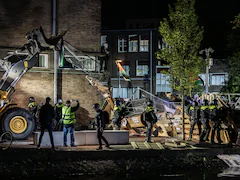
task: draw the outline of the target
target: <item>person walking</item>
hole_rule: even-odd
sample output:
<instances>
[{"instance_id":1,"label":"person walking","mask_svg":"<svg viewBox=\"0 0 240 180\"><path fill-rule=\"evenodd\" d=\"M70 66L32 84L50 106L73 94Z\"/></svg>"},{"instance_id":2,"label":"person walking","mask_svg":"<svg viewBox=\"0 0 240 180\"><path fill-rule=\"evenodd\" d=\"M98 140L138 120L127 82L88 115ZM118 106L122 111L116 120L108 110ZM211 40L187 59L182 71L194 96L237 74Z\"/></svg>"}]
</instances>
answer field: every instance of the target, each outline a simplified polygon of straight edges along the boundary
<instances>
[{"instance_id":1,"label":"person walking","mask_svg":"<svg viewBox=\"0 0 240 180\"><path fill-rule=\"evenodd\" d=\"M103 111L100 109L100 105L97 103L93 105L94 108L96 112L95 121L96 128L97 132L97 136L99 143L99 148L98 146L97 150L102 150L102 139L104 142L106 147L109 148L110 146L108 142L104 136L103 137L103 133L105 126L105 119Z\"/></svg>"},{"instance_id":2,"label":"person walking","mask_svg":"<svg viewBox=\"0 0 240 180\"><path fill-rule=\"evenodd\" d=\"M195 124L197 124L199 132L199 136L201 133L201 123L199 119L200 117L200 111L198 105L198 103L194 101L193 101L190 106L189 110L190 120L190 132L188 140L191 141L192 139L193 132Z\"/></svg>"},{"instance_id":3,"label":"person walking","mask_svg":"<svg viewBox=\"0 0 240 180\"><path fill-rule=\"evenodd\" d=\"M75 147L74 127L74 125L76 122L75 112L78 110L79 106L80 105L78 100L67 100L65 106L62 107L62 111L63 127L64 136L63 139L64 143L64 147L67 147L67 137L68 131L70 134L70 141L71 139L70 145L73 147ZM77 103L76 106L71 107L71 102L75 102Z\"/></svg>"},{"instance_id":4,"label":"person walking","mask_svg":"<svg viewBox=\"0 0 240 180\"><path fill-rule=\"evenodd\" d=\"M39 115L39 119L41 127L41 133L39 138L39 142L37 146L38 149L40 149L42 138L44 134L45 129L47 129L49 134L52 147L53 150L54 148L54 144L52 130L52 125L54 117L55 117L54 108L50 103L51 99L52 98L48 97L46 99L46 103L41 107Z\"/></svg>"},{"instance_id":5,"label":"person walking","mask_svg":"<svg viewBox=\"0 0 240 180\"><path fill-rule=\"evenodd\" d=\"M55 130L58 131L62 131L63 129L62 114L62 107L64 106L63 101L62 99L58 99L58 101L55 105L56 122L56 125Z\"/></svg>"},{"instance_id":6,"label":"person walking","mask_svg":"<svg viewBox=\"0 0 240 180\"><path fill-rule=\"evenodd\" d=\"M151 142L152 131L153 125L154 124L157 122L157 117L154 111L153 106L153 101L149 100L147 103L147 107L144 112L145 113L143 113L145 117L144 118L145 121L147 126L147 131L146 135L147 137L146 142Z\"/></svg>"}]
</instances>

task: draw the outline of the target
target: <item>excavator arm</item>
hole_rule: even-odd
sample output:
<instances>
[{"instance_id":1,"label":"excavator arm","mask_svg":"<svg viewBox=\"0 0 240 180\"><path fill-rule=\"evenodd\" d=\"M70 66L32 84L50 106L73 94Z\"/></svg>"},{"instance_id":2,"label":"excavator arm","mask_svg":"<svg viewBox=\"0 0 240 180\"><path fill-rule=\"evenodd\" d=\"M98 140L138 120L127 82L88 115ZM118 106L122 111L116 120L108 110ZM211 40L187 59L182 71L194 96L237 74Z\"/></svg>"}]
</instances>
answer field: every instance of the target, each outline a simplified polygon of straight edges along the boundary
<instances>
[{"instance_id":1,"label":"excavator arm","mask_svg":"<svg viewBox=\"0 0 240 180\"><path fill-rule=\"evenodd\" d=\"M35 29L30 32L27 33L25 37L27 38L27 42L23 47L18 50L16 50L13 54L9 55L2 59L0 59L0 65L5 71L4 75L0 81L0 89L1 91L5 91L8 93L14 90L14 88L23 75L30 69L37 64L37 63L39 59L39 55L42 51L47 50L49 50L55 48L63 37L65 35L66 31L57 36L52 37L50 38L46 38L46 37L41 26L40 27L40 28ZM13 56L15 56L20 53L27 53L27 57L23 59L21 59L17 62L16 63L12 63L8 60Z\"/></svg>"}]
</instances>

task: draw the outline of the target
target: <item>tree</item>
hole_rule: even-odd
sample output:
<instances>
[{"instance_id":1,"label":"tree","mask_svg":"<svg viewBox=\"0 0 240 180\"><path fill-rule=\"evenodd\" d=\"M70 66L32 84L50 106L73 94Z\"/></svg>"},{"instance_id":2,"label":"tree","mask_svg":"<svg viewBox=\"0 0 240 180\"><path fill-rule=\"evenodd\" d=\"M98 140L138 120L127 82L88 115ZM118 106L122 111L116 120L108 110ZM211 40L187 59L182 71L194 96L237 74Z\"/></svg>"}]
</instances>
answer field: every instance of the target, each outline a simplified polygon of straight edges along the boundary
<instances>
[{"instance_id":1,"label":"tree","mask_svg":"<svg viewBox=\"0 0 240 180\"><path fill-rule=\"evenodd\" d=\"M182 102L183 106L182 109L183 113L182 117L183 123L183 139L185 139L184 132L184 96L191 91L203 65L202 59L199 55L199 51L202 39L203 39L203 27L198 26L198 17L195 12L195 0L177 0L174 8L169 5L169 13L168 18L164 18L160 23L159 32L167 46L162 50L157 53L157 57L161 60L165 60L171 68L169 74L172 80L173 86L175 89L182 93Z\"/></svg>"},{"instance_id":2,"label":"tree","mask_svg":"<svg viewBox=\"0 0 240 180\"><path fill-rule=\"evenodd\" d=\"M228 47L231 51L232 55L229 57L228 58L228 72L229 76L228 81L227 81L225 86L221 89L221 92L232 93L240 93L240 27L240 14L238 14L233 21L230 22L233 24L232 30L233 28L233 30L230 36L229 37L229 42Z\"/></svg>"}]
</instances>

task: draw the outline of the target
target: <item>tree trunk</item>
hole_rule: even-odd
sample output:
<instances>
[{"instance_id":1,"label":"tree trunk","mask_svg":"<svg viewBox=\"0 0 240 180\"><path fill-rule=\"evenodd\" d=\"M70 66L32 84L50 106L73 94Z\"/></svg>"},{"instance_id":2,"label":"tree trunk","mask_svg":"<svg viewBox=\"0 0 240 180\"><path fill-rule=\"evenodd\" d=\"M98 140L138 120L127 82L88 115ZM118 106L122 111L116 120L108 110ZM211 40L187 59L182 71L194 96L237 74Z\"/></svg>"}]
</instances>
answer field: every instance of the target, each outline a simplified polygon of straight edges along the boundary
<instances>
[{"instance_id":1,"label":"tree trunk","mask_svg":"<svg viewBox=\"0 0 240 180\"><path fill-rule=\"evenodd\" d=\"M183 90L182 97L182 139L185 140L185 120L184 113L185 109L184 106L185 108L184 103L184 92Z\"/></svg>"}]
</instances>

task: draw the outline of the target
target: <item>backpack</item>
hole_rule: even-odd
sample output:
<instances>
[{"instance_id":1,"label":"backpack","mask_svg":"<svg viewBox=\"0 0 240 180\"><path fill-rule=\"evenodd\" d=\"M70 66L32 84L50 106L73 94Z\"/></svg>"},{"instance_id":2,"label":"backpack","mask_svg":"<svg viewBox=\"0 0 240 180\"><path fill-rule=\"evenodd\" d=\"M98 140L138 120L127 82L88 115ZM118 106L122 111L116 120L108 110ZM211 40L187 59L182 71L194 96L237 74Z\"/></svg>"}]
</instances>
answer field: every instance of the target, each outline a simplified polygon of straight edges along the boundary
<instances>
[{"instance_id":1,"label":"backpack","mask_svg":"<svg viewBox=\"0 0 240 180\"><path fill-rule=\"evenodd\" d=\"M109 113L107 111L103 110L102 112L104 115L104 124L109 124L110 122Z\"/></svg>"}]
</instances>

